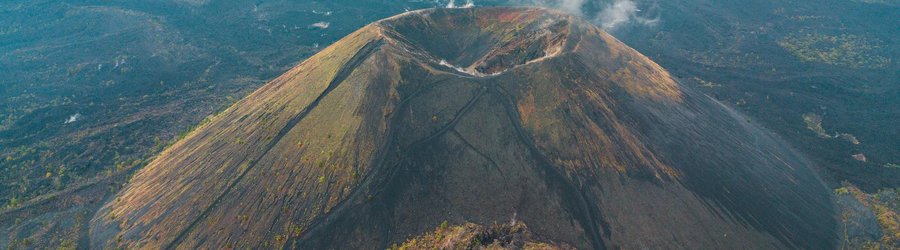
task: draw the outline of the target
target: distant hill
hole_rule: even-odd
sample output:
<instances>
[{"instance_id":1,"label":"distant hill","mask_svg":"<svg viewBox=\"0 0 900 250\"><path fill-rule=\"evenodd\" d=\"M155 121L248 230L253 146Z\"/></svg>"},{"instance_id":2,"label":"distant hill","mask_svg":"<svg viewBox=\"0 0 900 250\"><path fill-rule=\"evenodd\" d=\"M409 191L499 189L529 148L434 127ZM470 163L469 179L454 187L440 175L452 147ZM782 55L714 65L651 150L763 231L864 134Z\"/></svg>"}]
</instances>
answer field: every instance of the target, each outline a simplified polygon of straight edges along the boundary
<instances>
[{"instance_id":1,"label":"distant hill","mask_svg":"<svg viewBox=\"0 0 900 250\"><path fill-rule=\"evenodd\" d=\"M659 65L582 19L539 8L475 8L471 9L434 9L411 12L373 23L345 37L244 98L171 146L138 172L123 189L92 218L90 234L91 247L162 248L384 248L430 232L444 224L457 225L520 222L536 240L581 248L804 248L817 249L834 248L837 222L831 193L802 156L777 137L721 103L677 81Z\"/></svg>"}]
</instances>

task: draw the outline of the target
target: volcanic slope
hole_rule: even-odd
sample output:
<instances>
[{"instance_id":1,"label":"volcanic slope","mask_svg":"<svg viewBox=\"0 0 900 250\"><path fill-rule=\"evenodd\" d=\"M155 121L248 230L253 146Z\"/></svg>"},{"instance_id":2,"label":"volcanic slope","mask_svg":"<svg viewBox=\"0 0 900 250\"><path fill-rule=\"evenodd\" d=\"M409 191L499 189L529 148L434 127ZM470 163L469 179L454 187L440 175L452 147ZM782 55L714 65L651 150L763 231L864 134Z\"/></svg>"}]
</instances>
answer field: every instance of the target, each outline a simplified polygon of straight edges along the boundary
<instances>
[{"instance_id":1,"label":"volcanic slope","mask_svg":"<svg viewBox=\"0 0 900 250\"><path fill-rule=\"evenodd\" d=\"M337 42L246 97L163 152L96 214L91 223L91 247L191 249L196 248L297 248L304 249L383 248L432 231L446 221L451 225L504 223L513 220L526 226L535 240L580 248L832 248L836 234L831 194L803 158L782 141L725 106L682 85L654 62L583 20L550 10L525 8L422 9L370 24Z\"/></svg>"}]
</instances>

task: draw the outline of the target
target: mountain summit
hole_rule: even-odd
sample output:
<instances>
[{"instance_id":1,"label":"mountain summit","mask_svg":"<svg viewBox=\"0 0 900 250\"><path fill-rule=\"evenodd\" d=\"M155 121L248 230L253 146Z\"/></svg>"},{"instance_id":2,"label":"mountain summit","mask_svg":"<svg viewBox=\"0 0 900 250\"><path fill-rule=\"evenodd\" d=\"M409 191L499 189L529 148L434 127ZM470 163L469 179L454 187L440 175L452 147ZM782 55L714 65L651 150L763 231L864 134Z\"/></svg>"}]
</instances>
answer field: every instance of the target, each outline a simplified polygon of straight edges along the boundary
<instances>
[{"instance_id":1,"label":"mountain summit","mask_svg":"<svg viewBox=\"0 0 900 250\"><path fill-rule=\"evenodd\" d=\"M833 247L836 226L830 192L802 156L772 134L726 106L681 84L657 64L584 20L550 10L530 8L471 8L463 9L431 9L406 13L370 24L335 43L244 98L166 150L133 177L128 185L92 218L91 247L164 248L290 248L309 249L382 248L416 238L441 242L415 242L408 245L437 246L453 240L453 231L466 237L466 247L480 244L516 248L514 243L579 248L798 248L821 249ZM528 240L506 241L497 232L527 232ZM478 229L495 223L514 225L496 230Z\"/></svg>"}]
</instances>

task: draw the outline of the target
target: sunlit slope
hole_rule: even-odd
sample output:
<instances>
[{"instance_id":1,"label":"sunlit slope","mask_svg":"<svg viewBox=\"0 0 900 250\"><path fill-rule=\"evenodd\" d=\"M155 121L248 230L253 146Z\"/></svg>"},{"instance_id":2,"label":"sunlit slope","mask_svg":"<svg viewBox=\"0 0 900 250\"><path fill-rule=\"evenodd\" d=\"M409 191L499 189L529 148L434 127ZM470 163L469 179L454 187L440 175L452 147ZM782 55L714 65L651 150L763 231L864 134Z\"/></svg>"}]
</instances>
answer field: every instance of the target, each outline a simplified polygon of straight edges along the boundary
<instances>
[{"instance_id":1,"label":"sunlit slope","mask_svg":"<svg viewBox=\"0 0 900 250\"><path fill-rule=\"evenodd\" d=\"M509 8L431 9L413 12L376 22L346 37L248 96L162 153L93 218L92 247L121 246L132 248L382 248L434 230L446 220L453 224L522 221L537 240L582 248L829 248L836 233L830 193L801 156L771 134L712 99L682 86L658 65L592 25L573 17L542 9Z\"/></svg>"}]
</instances>

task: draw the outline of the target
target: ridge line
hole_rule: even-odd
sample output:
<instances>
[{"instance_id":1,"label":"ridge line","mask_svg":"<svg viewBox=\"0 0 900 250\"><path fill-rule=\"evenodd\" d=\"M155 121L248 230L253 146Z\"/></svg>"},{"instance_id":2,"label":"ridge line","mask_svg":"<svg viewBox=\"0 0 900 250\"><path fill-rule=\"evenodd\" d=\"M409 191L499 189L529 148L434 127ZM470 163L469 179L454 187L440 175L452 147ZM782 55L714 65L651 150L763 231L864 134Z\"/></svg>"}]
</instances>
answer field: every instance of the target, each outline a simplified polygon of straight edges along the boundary
<instances>
[{"instance_id":1,"label":"ridge line","mask_svg":"<svg viewBox=\"0 0 900 250\"><path fill-rule=\"evenodd\" d=\"M367 58L378 48L384 43L383 39L371 40L358 50L340 69L335 75L324 91L311 103L289 121L269 143L260 155L250 162L241 174L231 182L221 194L215 199L185 228L180 231L173 241L166 245L165 249L173 249L182 242L189 232L201 221L206 218L209 214L222 200L243 178L250 170L254 168L259 161L268 154L268 153L277 143L318 105L320 101L336 88Z\"/></svg>"}]
</instances>

